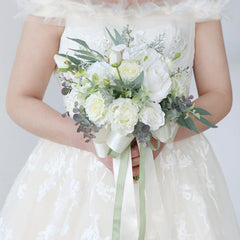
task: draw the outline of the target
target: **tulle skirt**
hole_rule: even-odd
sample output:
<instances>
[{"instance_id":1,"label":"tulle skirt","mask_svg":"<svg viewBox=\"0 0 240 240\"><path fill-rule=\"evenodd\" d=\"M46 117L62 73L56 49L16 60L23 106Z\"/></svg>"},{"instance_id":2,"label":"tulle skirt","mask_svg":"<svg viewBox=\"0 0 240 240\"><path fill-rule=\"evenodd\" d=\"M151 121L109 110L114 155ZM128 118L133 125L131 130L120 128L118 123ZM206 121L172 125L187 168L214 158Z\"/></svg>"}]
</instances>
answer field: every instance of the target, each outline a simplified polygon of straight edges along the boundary
<instances>
[{"instance_id":1,"label":"tulle skirt","mask_svg":"<svg viewBox=\"0 0 240 240\"><path fill-rule=\"evenodd\" d=\"M93 153L53 142L41 137L23 167L16 178L7 196L0 214L0 240L111 240L115 190L114 175ZM202 133L174 143L167 143L158 157L154 160L164 211L163 219L159 219L159 226L146 233L146 240L224 240L228 239L235 240L240 240L239 229L223 173L208 141ZM138 206L138 184L133 185L136 196L136 206ZM149 207L146 213L148 220L154 214ZM132 239L130 235L129 238L124 240Z\"/></svg>"}]
</instances>

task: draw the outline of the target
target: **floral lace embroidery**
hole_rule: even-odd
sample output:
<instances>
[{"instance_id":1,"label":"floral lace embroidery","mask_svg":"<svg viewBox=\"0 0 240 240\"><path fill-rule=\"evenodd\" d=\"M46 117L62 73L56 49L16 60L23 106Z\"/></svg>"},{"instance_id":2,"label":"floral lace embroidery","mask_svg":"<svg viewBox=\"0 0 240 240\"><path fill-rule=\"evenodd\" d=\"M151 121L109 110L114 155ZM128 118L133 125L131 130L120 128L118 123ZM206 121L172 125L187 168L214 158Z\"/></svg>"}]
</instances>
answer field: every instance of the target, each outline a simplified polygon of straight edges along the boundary
<instances>
[{"instance_id":1,"label":"floral lace embroidery","mask_svg":"<svg viewBox=\"0 0 240 240\"><path fill-rule=\"evenodd\" d=\"M3 240L12 240L13 230L14 229L10 229L4 221L4 220L1 216L0 221L0 239Z\"/></svg>"}]
</instances>

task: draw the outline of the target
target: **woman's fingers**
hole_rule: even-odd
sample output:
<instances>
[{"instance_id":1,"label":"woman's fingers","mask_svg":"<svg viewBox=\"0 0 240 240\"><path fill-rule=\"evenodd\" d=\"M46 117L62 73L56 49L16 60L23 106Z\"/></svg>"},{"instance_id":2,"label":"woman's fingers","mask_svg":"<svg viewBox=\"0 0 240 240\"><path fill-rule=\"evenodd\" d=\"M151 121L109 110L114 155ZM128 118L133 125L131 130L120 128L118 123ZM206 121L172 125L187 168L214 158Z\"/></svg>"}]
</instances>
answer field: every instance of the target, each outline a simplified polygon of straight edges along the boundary
<instances>
[{"instance_id":1,"label":"woman's fingers","mask_svg":"<svg viewBox=\"0 0 240 240\"><path fill-rule=\"evenodd\" d=\"M132 165L133 167L138 166L139 166L139 161L140 161L139 157L135 158L132 158Z\"/></svg>"},{"instance_id":2,"label":"woman's fingers","mask_svg":"<svg viewBox=\"0 0 240 240\"><path fill-rule=\"evenodd\" d=\"M133 169L133 176L135 176L139 175L139 166L131 168Z\"/></svg>"},{"instance_id":3,"label":"woman's fingers","mask_svg":"<svg viewBox=\"0 0 240 240\"><path fill-rule=\"evenodd\" d=\"M139 157L140 153L139 152L138 145L135 145L131 147L131 152L132 158L134 158Z\"/></svg>"}]
</instances>

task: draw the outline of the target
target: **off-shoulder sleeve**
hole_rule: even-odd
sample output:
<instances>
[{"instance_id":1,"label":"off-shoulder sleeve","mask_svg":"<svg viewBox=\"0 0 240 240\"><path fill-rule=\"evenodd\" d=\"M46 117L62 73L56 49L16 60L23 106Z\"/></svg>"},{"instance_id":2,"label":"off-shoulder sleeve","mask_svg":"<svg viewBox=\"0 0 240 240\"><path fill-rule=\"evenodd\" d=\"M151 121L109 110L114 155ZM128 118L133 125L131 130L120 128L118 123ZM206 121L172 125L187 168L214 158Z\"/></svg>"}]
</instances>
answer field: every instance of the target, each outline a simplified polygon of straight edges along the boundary
<instances>
[{"instance_id":1,"label":"off-shoulder sleeve","mask_svg":"<svg viewBox=\"0 0 240 240\"><path fill-rule=\"evenodd\" d=\"M19 11L18 16L24 16L26 21L35 21L47 24L55 25L60 26L64 26L65 24L65 16L66 12L65 8L64 3L65 0L17 0L18 8L19 6Z\"/></svg>"},{"instance_id":2,"label":"off-shoulder sleeve","mask_svg":"<svg viewBox=\"0 0 240 240\"><path fill-rule=\"evenodd\" d=\"M201 22L215 20L219 20L224 16L226 15L226 11L230 0L195 0L192 6L194 14L195 22Z\"/></svg>"}]
</instances>

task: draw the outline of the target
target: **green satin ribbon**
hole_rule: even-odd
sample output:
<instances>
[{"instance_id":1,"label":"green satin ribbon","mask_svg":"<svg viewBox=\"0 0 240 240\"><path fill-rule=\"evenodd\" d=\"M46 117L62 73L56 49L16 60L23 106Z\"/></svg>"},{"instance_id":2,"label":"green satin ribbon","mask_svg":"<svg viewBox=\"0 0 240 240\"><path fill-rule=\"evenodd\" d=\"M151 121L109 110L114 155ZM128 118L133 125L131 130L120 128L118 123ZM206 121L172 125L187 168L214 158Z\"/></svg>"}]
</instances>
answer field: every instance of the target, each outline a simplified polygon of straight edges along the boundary
<instances>
[{"instance_id":1,"label":"green satin ribbon","mask_svg":"<svg viewBox=\"0 0 240 240\"><path fill-rule=\"evenodd\" d=\"M129 156L131 150L130 146L125 149L125 150L120 156L120 163L118 176L116 188L115 204L114 205L113 223L112 236L112 240L120 240L120 236L121 216L122 206L124 190L125 181L127 169L128 164ZM139 143L140 153L140 171L139 190L140 212L140 223L139 240L144 240L145 238L146 226L146 221L145 198L145 168L146 148L142 145L144 144Z\"/></svg>"},{"instance_id":2,"label":"green satin ribbon","mask_svg":"<svg viewBox=\"0 0 240 240\"><path fill-rule=\"evenodd\" d=\"M146 152L146 148L142 145L144 144L139 143L140 151L140 167L139 165L140 170L139 189L139 198L140 204L139 202L140 208L140 225L139 240L144 240L145 238L146 225L146 221L145 202L145 166Z\"/></svg>"},{"instance_id":3,"label":"green satin ribbon","mask_svg":"<svg viewBox=\"0 0 240 240\"><path fill-rule=\"evenodd\" d=\"M150 146L151 150L156 151L160 148L160 143L161 143L159 139L156 139L158 144L156 148L154 147L151 141L148 141L147 144L149 148Z\"/></svg>"},{"instance_id":4,"label":"green satin ribbon","mask_svg":"<svg viewBox=\"0 0 240 240\"><path fill-rule=\"evenodd\" d=\"M123 198L124 188L126 175L129 157L130 151L130 147L127 147L124 151L120 156L120 163L118 176L116 190L115 201L114 208L113 223L112 236L112 240L120 240L120 233L121 219L121 215Z\"/></svg>"}]
</instances>

